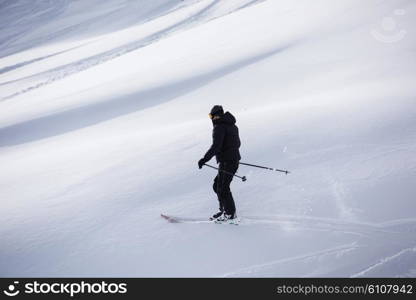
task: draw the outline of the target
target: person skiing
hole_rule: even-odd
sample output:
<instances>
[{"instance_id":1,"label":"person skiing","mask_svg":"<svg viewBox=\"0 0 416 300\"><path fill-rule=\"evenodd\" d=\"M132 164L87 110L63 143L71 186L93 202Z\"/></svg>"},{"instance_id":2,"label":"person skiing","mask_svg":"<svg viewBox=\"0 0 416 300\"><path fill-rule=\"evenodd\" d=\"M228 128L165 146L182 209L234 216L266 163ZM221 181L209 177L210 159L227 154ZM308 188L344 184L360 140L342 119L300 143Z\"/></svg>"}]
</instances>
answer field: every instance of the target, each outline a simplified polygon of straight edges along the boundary
<instances>
[{"instance_id":1,"label":"person skiing","mask_svg":"<svg viewBox=\"0 0 416 300\"><path fill-rule=\"evenodd\" d=\"M197 162L200 170L214 155L219 164L219 170L214 180L213 189L217 196L219 203L219 212L213 215L210 220L226 221L231 220L236 218L236 210L234 200L230 189L230 185L235 174L239 166L239 162L241 158L239 150L241 144L239 136L239 131L237 126L235 117L229 112L224 112L223 108L219 105L215 105L210 111L209 116L213 124L213 143L202 159Z\"/></svg>"}]
</instances>

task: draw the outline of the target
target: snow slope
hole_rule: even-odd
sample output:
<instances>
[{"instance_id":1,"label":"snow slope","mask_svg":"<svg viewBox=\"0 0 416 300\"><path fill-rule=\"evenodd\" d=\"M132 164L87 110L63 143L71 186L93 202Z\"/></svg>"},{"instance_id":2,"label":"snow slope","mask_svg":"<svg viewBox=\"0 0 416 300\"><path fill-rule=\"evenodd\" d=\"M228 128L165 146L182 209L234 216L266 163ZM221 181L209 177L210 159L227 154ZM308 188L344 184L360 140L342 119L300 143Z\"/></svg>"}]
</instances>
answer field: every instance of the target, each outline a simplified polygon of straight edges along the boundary
<instances>
[{"instance_id":1,"label":"snow slope","mask_svg":"<svg viewBox=\"0 0 416 300\"><path fill-rule=\"evenodd\" d=\"M1 0L0 8L0 276L238 276L339 276L352 277L403 276L416 277L416 203L414 198L416 173L415 24L416 2L400 0L335 0L275 0L205 0L13 1ZM247 182L234 181L232 187L241 221L241 226L225 226L203 223L169 224L159 214L207 218L218 207L211 186L215 172L209 169L198 170L196 163L210 146L212 125L206 115L214 104L221 104L236 116L243 144L241 150L244 161L293 171L287 175L240 166L239 174L248 176Z\"/></svg>"}]
</instances>

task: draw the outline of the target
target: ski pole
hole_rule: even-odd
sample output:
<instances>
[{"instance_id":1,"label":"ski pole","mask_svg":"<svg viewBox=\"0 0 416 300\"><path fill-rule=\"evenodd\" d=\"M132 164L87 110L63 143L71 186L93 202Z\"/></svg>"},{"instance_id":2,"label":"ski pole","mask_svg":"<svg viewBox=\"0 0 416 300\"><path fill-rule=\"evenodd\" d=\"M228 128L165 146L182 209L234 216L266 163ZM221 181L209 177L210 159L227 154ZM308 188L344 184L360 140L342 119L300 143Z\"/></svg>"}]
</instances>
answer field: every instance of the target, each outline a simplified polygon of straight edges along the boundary
<instances>
[{"instance_id":1,"label":"ski pole","mask_svg":"<svg viewBox=\"0 0 416 300\"><path fill-rule=\"evenodd\" d=\"M267 167L251 164L240 162L241 165L243 165L255 167L259 168L266 169L270 170L275 171L286 173L286 175L291 172L288 172L290 171L278 169Z\"/></svg>"},{"instance_id":2,"label":"ski pole","mask_svg":"<svg viewBox=\"0 0 416 300\"><path fill-rule=\"evenodd\" d=\"M204 165L214 169L219 170L219 171L224 173L227 174L234 176L238 178L242 179L243 183L244 182L247 180L245 176L242 176L242 177L227 171L219 169L219 168L206 164L204 164Z\"/></svg>"}]
</instances>

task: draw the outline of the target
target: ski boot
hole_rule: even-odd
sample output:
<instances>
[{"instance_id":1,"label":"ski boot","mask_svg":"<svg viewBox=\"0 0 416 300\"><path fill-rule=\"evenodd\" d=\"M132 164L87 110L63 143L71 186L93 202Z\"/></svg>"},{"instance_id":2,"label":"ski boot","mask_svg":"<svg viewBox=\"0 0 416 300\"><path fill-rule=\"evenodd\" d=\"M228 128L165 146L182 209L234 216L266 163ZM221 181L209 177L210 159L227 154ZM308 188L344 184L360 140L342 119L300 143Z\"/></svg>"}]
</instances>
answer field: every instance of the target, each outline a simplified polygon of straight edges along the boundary
<instances>
[{"instance_id":1,"label":"ski boot","mask_svg":"<svg viewBox=\"0 0 416 300\"><path fill-rule=\"evenodd\" d=\"M217 218L214 222L218 224L229 224L238 225L240 222L240 220L238 219L236 214L228 215L229 214L225 214Z\"/></svg>"},{"instance_id":2,"label":"ski boot","mask_svg":"<svg viewBox=\"0 0 416 300\"><path fill-rule=\"evenodd\" d=\"M219 211L219 212L215 214L209 218L210 221L214 221L216 220L223 215L223 211Z\"/></svg>"}]
</instances>

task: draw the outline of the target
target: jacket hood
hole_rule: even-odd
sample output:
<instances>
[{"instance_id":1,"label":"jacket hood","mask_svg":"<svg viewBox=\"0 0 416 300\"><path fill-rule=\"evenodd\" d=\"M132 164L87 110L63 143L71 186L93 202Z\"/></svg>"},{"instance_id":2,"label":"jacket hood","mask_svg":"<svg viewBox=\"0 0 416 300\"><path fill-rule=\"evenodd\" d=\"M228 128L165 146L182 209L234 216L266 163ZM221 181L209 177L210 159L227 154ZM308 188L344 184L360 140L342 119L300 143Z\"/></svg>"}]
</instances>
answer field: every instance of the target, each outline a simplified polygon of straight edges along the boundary
<instances>
[{"instance_id":1,"label":"jacket hood","mask_svg":"<svg viewBox=\"0 0 416 300\"><path fill-rule=\"evenodd\" d=\"M226 112L221 118L214 121L212 122L215 124L221 124L221 123L225 124L234 125L236 123L236 119L235 118L230 112Z\"/></svg>"}]
</instances>

